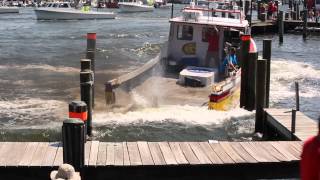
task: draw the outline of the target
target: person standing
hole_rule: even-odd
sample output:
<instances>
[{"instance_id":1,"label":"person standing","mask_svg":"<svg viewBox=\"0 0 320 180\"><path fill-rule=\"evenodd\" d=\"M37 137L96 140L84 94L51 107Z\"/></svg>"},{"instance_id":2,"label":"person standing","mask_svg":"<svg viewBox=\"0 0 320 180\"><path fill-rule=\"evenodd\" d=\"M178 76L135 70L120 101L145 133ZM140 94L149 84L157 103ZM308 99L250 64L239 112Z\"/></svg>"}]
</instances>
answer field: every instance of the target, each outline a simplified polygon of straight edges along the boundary
<instances>
[{"instance_id":1,"label":"person standing","mask_svg":"<svg viewBox=\"0 0 320 180\"><path fill-rule=\"evenodd\" d=\"M218 65L219 59L218 61L219 53L219 30L214 25L214 28L211 28L207 30L209 31L207 36L208 44L208 48L206 57L205 62L205 66L208 67L217 67Z\"/></svg>"},{"instance_id":2,"label":"person standing","mask_svg":"<svg viewBox=\"0 0 320 180\"><path fill-rule=\"evenodd\" d=\"M301 156L300 168L300 172L301 180L320 180L320 118L319 116L318 123L318 134L308 139L304 142L303 148Z\"/></svg>"}]
</instances>

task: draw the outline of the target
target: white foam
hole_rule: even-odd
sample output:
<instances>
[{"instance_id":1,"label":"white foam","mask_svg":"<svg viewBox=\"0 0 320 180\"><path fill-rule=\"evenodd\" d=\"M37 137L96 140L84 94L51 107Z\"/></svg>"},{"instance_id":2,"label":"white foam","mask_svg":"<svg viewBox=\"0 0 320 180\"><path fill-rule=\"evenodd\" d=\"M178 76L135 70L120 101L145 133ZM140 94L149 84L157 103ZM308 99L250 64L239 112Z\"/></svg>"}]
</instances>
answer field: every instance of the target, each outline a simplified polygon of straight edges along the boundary
<instances>
[{"instance_id":1,"label":"white foam","mask_svg":"<svg viewBox=\"0 0 320 180\"><path fill-rule=\"evenodd\" d=\"M52 66L47 64L43 64L37 65L38 64L35 64L31 65L0 65L0 69L8 70L9 69L29 70L33 70L38 69L55 72L64 73L78 73L79 71L79 69L77 68L61 66Z\"/></svg>"},{"instance_id":2,"label":"white foam","mask_svg":"<svg viewBox=\"0 0 320 180\"><path fill-rule=\"evenodd\" d=\"M309 81L314 81L315 79L319 80L320 76L320 71L310 64L298 62L283 60L279 60L272 60L271 67L271 86L270 97L274 100L278 100L291 98L295 95L294 86L294 82L296 81L300 83L300 97L306 97L310 98L315 97L320 97L319 84L320 83L316 82L311 85L306 83Z\"/></svg>"},{"instance_id":3,"label":"white foam","mask_svg":"<svg viewBox=\"0 0 320 180\"><path fill-rule=\"evenodd\" d=\"M223 122L232 118L248 117L253 116L254 113L238 108L231 111L222 111L208 110L207 107L202 107L186 105L165 105L155 108L143 108L136 111L130 111L126 113L116 113L112 112L102 113L98 113L94 115L95 123L96 125L113 124L130 124L134 123L157 122L162 122L170 120L170 121L188 124L204 125L219 124L223 123Z\"/></svg>"},{"instance_id":4,"label":"white foam","mask_svg":"<svg viewBox=\"0 0 320 180\"><path fill-rule=\"evenodd\" d=\"M12 128L48 128L52 127L52 124L56 124L57 121L61 126L61 120L65 117L67 117L66 112L67 114L67 106L65 102L54 100L48 100L36 98L28 99L20 100L20 99L8 101L0 101L0 111L1 117L9 120L10 121L1 123L3 128L5 126Z\"/></svg>"}]
</instances>

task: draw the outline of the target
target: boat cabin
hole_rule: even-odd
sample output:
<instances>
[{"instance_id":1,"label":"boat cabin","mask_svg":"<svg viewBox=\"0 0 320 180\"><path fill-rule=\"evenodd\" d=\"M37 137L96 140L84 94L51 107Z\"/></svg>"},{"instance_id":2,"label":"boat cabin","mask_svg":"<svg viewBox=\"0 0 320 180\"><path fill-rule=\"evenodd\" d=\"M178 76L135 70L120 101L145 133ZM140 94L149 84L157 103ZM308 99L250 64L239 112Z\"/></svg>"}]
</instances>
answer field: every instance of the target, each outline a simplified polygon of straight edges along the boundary
<instances>
[{"instance_id":1,"label":"boat cabin","mask_svg":"<svg viewBox=\"0 0 320 180\"><path fill-rule=\"evenodd\" d=\"M244 17L242 11L238 9L238 6L227 5L218 4L215 9L192 6L183 9L182 16L170 19L170 29L167 56L167 66L173 67L179 71L188 66L194 66L198 67L211 68L215 71L218 71L228 51L227 49L231 47L239 48L240 42L240 34L249 32L249 27L248 22Z\"/></svg>"},{"instance_id":2,"label":"boat cabin","mask_svg":"<svg viewBox=\"0 0 320 180\"><path fill-rule=\"evenodd\" d=\"M47 7L50 8L71 8L71 4L68 2L50 2L52 3L48 3Z\"/></svg>"}]
</instances>

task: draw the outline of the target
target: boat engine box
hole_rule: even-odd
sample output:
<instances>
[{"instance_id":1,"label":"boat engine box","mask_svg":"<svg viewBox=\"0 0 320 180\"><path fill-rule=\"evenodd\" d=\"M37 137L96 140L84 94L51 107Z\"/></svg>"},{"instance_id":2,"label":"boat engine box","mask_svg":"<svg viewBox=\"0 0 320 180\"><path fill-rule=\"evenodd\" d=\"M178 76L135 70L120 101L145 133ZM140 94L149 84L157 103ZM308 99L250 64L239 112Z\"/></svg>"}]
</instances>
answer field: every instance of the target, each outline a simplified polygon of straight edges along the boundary
<instances>
[{"instance_id":1,"label":"boat engine box","mask_svg":"<svg viewBox=\"0 0 320 180\"><path fill-rule=\"evenodd\" d=\"M218 70L219 69L208 68L202 67L188 66L180 72L179 77L179 84L187 86L193 86L191 87L200 86L209 86L214 82L217 80Z\"/></svg>"}]
</instances>

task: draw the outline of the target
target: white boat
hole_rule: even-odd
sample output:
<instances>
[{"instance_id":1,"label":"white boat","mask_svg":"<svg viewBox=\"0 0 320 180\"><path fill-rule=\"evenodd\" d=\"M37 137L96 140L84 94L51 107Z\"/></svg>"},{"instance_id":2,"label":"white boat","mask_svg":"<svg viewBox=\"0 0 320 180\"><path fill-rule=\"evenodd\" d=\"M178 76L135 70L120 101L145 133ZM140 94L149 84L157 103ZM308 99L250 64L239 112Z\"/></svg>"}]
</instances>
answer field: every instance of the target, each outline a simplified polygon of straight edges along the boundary
<instances>
[{"instance_id":1,"label":"white boat","mask_svg":"<svg viewBox=\"0 0 320 180\"><path fill-rule=\"evenodd\" d=\"M147 5L140 1L135 1L137 2L119 2L118 5L120 9L120 12L150 12L154 10L154 6Z\"/></svg>"},{"instance_id":2,"label":"white boat","mask_svg":"<svg viewBox=\"0 0 320 180\"><path fill-rule=\"evenodd\" d=\"M36 8L35 11L36 16L38 20L77 20L98 19L114 19L116 16L116 14L112 12L104 12L92 11L88 9L89 7L82 8L80 11L80 9L76 9L71 7L70 3L66 2L56 2L54 3L49 3L47 7L40 8Z\"/></svg>"},{"instance_id":3,"label":"white boat","mask_svg":"<svg viewBox=\"0 0 320 180\"><path fill-rule=\"evenodd\" d=\"M3 13L19 13L19 8L17 7L1 6L0 7L0 14Z\"/></svg>"},{"instance_id":4,"label":"white boat","mask_svg":"<svg viewBox=\"0 0 320 180\"><path fill-rule=\"evenodd\" d=\"M247 20L246 20L242 9L235 3L229 3L224 6L216 6L212 9L204 6L196 6L192 2L190 7L187 7L182 10L182 16L170 19L170 27L169 38L166 55L162 62L167 68L167 72L179 75L178 83L184 86L210 87L211 90L209 104L208 102L209 109L224 110L230 109L238 105L239 101L241 74L241 69L232 65L233 69L224 66L224 63L232 55L234 59L234 51L239 49L241 41L245 41L250 40L251 44L255 44L249 35L243 35L250 32L250 28ZM252 45L251 53L255 51L255 45Z\"/></svg>"},{"instance_id":5,"label":"white boat","mask_svg":"<svg viewBox=\"0 0 320 180\"><path fill-rule=\"evenodd\" d=\"M164 9L168 9L172 7L172 3L167 3L167 0L155 0L154 7L157 8Z\"/></svg>"}]
</instances>

